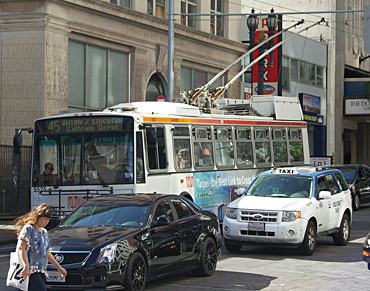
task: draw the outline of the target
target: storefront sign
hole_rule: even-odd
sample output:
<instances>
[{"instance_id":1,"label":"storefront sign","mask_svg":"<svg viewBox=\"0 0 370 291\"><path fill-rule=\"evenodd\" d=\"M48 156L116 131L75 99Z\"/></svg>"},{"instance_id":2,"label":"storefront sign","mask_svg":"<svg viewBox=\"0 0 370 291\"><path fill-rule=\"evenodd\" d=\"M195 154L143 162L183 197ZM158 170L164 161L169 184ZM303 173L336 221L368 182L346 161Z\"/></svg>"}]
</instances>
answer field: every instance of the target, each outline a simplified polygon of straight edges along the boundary
<instances>
[{"instance_id":1,"label":"storefront sign","mask_svg":"<svg viewBox=\"0 0 370 291\"><path fill-rule=\"evenodd\" d=\"M345 102L345 115L370 115L370 100L366 99L346 99Z\"/></svg>"},{"instance_id":2,"label":"storefront sign","mask_svg":"<svg viewBox=\"0 0 370 291\"><path fill-rule=\"evenodd\" d=\"M327 156L323 157L310 157L310 164L314 166L330 166L332 163L331 157L330 156Z\"/></svg>"},{"instance_id":3,"label":"storefront sign","mask_svg":"<svg viewBox=\"0 0 370 291\"><path fill-rule=\"evenodd\" d=\"M323 124L324 119L322 115L315 115L303 114L304 120L307 121L320 124Z\"/></svg>"},{"instance_id":4,"label":"storefront sign","mask_svg":"<svg viewBox=\"0 0 370 291\"><path fill-rule=\"evenodd\" d=\"M320 97L307 94L302 94L301 102L302 106L302 111L303 109L304 113L311 113L320 114L321 112L321 99Z\"/></svg>"},{"instance_id":5,"label":"storefront sign","mask_svg":"<svg viewBox=\"0 0 370 291\"><path fill-rule=\"evenodd\" d=\"M306 121L314 123L323 124L324 122L324 118L321 114L320 116L321 110L321 98L317 96L310 95L310 94L301 93L300 92L299 97L301 103L304 119Z\"/></svg>"}]
</instances>

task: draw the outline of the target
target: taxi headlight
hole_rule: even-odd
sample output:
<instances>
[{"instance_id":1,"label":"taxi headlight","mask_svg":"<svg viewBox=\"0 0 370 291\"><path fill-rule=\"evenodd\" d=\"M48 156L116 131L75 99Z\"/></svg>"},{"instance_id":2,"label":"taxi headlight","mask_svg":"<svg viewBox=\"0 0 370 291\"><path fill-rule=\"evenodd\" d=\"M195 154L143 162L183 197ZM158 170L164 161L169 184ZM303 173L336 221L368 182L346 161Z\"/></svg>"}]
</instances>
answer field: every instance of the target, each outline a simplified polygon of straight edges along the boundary
<instances>
[{"instance_id":1,"label":"taxi headlight","mask_svg":"<svg viewBox=\"0 0 370 291\"><path fill-rule=\"evenodd\" d=\"M236 219L237 213L237 209L233 208L231 208L227 207L226 210L225 214L228 218L235 219Z\"/></svg>"},{"instance_id":2,"label":"taxi headlight","mask_svg":"<svg viewBox=\"0 0 370 291\"><path fill-rule=\"evenodd\" d=\"M301 212L299 211L283 211L282 220L284 222L289 222L297 220L295 219L301 218Z\"/></svg>"},{"instance_id":3,"label":"taxi headlight","mask_svg":"<svg viewBox=\"0 0 370 291\"><path fill-rule=\"evenodd\" d=\"M101 249L97 262L99 264L105 264L114 262L116 255L115 257L117 246L116 244L110 244L112 245L107 245L107 246Z\"/></svg>"}]
</instances>

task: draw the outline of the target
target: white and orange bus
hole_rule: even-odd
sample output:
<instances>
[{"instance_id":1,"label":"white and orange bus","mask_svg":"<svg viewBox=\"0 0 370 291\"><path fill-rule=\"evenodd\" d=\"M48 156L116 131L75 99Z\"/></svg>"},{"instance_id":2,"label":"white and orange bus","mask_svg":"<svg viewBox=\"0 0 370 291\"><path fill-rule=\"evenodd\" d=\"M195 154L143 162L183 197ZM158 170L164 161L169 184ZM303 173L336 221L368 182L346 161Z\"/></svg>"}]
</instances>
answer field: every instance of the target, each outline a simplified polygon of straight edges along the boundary
<instances>
[{"instance_id":1,"label":"white and orange bus","mask_svg":"<svg viewBox=\"0 0 370 291\"><path fill-rule=\"evenodd\" d=\"M100 112L64 114L36 120L34 125L31 188L31 208L43 202L52 206L58 216L67 215L91 196L109 194L166 193L178 194L187 197L203 208L214 211L222 219L224 206L237 197L241 187L245 188L259 172L277 165L309 163L308 137L306 123L301 120L279 120L275 117L224 114L220 110L215 113L203 113L198 107L181 103L159 102L137 102L117 105Z\"/></svg>"}]
</instances>

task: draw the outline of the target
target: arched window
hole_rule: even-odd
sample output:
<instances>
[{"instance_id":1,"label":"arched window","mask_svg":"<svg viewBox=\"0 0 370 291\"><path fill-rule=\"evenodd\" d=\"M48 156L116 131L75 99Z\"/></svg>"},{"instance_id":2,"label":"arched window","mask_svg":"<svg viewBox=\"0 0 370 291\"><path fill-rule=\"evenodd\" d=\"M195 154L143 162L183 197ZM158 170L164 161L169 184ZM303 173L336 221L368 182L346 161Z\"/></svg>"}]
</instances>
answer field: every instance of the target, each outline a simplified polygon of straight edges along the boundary
<instances>
[{"instance_id":1,"label":"arched window","mask_svg":"<svg viewBox=\"0 0 370 291\"><path fill-rule=\"evenodd\" d=\"M163 84L162 79L159 74L154 74L150 79L147 86L146 93L146 101L157 101L158 96L165 96L165 88Z\"/></svg>"}]
</instances>

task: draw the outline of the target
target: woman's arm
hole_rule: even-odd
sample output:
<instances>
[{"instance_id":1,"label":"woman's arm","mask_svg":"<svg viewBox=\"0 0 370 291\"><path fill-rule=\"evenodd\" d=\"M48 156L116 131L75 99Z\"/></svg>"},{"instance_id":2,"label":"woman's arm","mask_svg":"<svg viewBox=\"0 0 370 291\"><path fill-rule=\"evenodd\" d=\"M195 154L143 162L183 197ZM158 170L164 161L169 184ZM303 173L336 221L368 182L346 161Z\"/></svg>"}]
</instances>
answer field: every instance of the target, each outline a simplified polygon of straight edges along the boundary
<instances>
[{"instance_id":1,"label":"woman's arm","mask_svg":"<svg viewBox=\"0 0 370 291\"><path fill-rule=\"evenodd\" d=\"M23 278L30 276L29 263L27 253L27 243L25 239L21 239L21 242L17 250L19 253L21 260L23 263L24 267L20 274Z\"/></svg>"},{"instance_id":2,"label":"woman's arm","mask_svg":"<svg viewBox=\"0 0 370 291\"><path fill-rule=\"evenodd\" d=\"M51 264L57 268L58 272L60 272L63 277L65 277L67 275L67 271L58 263L52 254L51 255L50 248L47 253L48 259L48 260Z\"/></svg>"}]
</instances>

